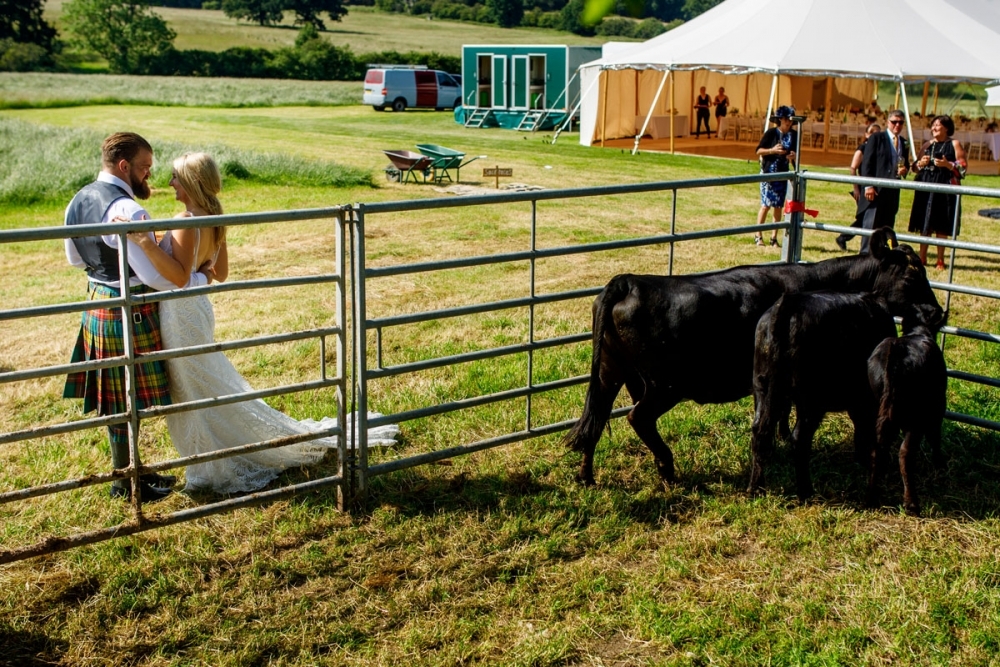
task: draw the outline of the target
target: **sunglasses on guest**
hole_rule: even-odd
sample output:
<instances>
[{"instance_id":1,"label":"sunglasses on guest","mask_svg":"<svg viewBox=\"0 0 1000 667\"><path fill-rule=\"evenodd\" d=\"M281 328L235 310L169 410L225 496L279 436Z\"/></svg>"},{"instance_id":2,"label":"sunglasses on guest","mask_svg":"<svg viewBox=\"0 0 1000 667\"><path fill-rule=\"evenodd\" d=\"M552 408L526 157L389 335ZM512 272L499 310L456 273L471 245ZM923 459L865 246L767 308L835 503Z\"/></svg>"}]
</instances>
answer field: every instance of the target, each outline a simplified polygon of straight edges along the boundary
<instances>
[{"instance_id":1,"label":"sunglasses on guest","mask_svg":"<svg viewBox=\"0 0 1000 667\"><path fill-rule=\"evenodd\" d=\"M888 124L893 125L901 125L905 122L902 120L890 120L889 119Z\"/></svg>"}]
</instances>

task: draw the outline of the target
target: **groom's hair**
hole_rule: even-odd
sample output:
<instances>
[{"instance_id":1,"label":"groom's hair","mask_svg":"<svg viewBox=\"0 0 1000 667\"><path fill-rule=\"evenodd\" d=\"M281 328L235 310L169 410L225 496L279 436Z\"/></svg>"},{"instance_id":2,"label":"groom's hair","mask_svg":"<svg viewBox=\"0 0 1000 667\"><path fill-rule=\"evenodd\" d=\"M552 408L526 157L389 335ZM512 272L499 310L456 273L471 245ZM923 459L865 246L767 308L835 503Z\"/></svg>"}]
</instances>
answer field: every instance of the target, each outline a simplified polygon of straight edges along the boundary
<instances>
[{"instance_id":1,"label":"groom's hair","mask_svg":"<svg viewBox=\"0 0 1000 667\"><path fill-rule=\"evenodd\" d=\"M105 139L102 148L102 161L104 166L112 167L123 159L130 163L142 149L153 153L151 145L142 137L136 133L126 132L120 132L111 135Z\"/></svg>"}]
</instances>

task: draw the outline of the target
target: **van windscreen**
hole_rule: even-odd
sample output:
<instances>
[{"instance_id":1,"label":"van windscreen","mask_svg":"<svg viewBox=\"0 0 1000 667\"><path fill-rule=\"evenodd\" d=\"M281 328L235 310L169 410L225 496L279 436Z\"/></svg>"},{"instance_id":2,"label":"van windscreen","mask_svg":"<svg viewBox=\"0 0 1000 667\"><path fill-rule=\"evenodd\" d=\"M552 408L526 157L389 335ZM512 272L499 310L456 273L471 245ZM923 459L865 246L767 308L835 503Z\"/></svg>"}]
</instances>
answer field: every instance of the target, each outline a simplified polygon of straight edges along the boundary
<instances>
[{"instance_id":1,"label":"van windscreen","mask_svg":"<svg viewBox=\"0 0 1000 667\"><path fill-rule=\"evenodd\" d=\"M383 72L380 70L368 70L365 79L365 83L370 84L381 84L383 81Z\"/></svg>"}]
</instances>

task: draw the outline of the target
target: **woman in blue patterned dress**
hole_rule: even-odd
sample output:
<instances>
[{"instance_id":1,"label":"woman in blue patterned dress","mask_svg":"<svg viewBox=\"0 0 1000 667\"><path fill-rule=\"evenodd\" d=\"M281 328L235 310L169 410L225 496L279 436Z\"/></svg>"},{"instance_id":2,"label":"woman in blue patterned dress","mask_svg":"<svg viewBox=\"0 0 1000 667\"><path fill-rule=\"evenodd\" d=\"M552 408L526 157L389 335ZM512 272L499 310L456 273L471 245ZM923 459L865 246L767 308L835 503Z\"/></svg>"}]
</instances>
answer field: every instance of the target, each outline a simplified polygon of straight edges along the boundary
<instances>
[{"instance_id":1,"label":"woman in blue patterned dress","mask_svg":"<svg viewBox=\"0 0 1000 667\"><path fill-rule=\"evenodd\" d=\"M793 128L794 108L787 106L780 106L772 117L772 122L777 122L778 126L770 129L763 134L756 151L761 163L761 173L772 173L789 172L790 164L795 162L796 132ZM783 180L779 181L764 182L760 183L761 205L757 218L757 224L764 224L768 209L773 209L773 221L781 221L788 182ZM778 230L773 230L770 241L771 246L778 246ZM764 246L762 235L758 232L755 236L755 245Z\"/></svg>"}]
</instances>

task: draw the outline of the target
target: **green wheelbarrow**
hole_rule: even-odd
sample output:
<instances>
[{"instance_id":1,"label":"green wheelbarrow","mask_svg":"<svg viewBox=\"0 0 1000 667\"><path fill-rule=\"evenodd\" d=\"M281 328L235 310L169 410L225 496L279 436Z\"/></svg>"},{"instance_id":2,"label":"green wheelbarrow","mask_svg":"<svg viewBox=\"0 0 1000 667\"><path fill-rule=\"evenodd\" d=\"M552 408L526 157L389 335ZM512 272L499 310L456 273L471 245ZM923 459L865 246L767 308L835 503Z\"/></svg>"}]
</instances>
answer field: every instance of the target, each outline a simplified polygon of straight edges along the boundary
<instances>
[{"instance_id":1,"label":"green wheelbarrow","mask_svg":"<svg viewBox=\"0 0 1000 667\"><path fill-rule=\"evenodd\" d=\"M420 153L432 159L431 167L434 174L433 179L437 184L446 179L458 183L460 176L460 168L477 159L488 157L483 155L473 157L467 160L465 153L441 146L432 144L418 144L416 146ZM450 173L451 169L456 173L453 181Z\"/></svg>"}]
</instances>

